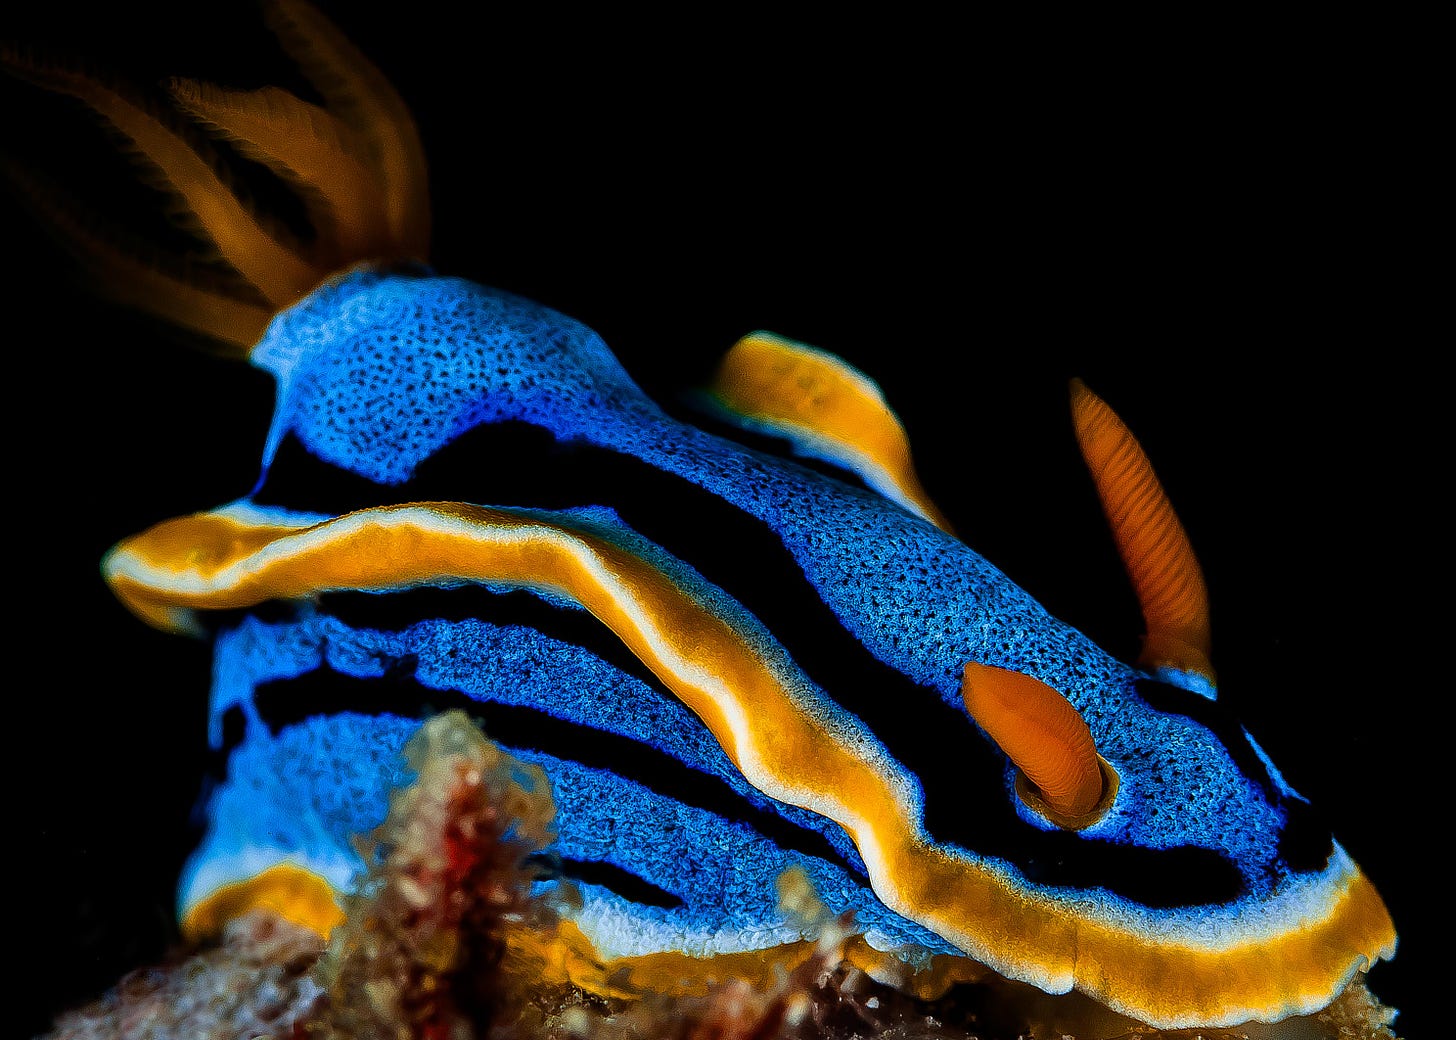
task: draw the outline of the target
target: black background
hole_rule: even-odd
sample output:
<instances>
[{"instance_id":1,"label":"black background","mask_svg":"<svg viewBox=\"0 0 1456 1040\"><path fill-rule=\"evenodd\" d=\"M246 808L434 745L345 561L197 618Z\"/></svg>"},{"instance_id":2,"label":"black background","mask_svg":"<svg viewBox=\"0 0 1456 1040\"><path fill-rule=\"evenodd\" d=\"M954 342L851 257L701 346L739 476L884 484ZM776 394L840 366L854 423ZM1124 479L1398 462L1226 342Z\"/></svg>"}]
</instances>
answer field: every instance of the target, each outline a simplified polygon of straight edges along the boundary
<instances>
[{"instance_id":1,"label":"black background","mask_svg":"<svg viewBox=\"0 0 1456 1040\"><path fill-rule=\"evenodd\" d=\"M1426 265L1421 136L1401 116L1423 73L1380 26L941 24L838 15L818 22L700 11L691 19L457 9L432 0L379 12L322 4L395 84L417 117L431 163L436 267L533 297L593 326L655 395L693 384L740 334L762 327L838 352L877 379L908 427L925 484L968 541L1061 616L1120 656L1135 657L1140 621L1071 437L1065 384L1078 375L1118 410L1146 447L1201 556L1210 587L1222 694L1382 890L1402 934L1400 956L1371 975L1377 995L1405 1010L1400 1032L1421 1033L1414 979L1436 924L1417 870L1450 800L1424 784L1417 735L1449 690L1445 551L1435 534L1436 490L1450 474L1435 403L1448 344L1423 325L1436 282ZM252 486L272 401L267 376L196 351L169 329L88 296L15 199L3 199L5 343L12 553L11 783L23 815L10 857L28 975L19 995L22 1032L163 953L172 938L172 883L195 834L191 818L204 761L207 647L145 628L110 598L96 566L110 544L164 518L229 501ZM246 87L298 82L252 6L156 4L122 14L53 4L0 18L0 37L78 55L143 86L175 73ZM0 83L6 158L50 174L127 223L156 212L83 109L10 81Z\"/></svg>"}]
</instances>

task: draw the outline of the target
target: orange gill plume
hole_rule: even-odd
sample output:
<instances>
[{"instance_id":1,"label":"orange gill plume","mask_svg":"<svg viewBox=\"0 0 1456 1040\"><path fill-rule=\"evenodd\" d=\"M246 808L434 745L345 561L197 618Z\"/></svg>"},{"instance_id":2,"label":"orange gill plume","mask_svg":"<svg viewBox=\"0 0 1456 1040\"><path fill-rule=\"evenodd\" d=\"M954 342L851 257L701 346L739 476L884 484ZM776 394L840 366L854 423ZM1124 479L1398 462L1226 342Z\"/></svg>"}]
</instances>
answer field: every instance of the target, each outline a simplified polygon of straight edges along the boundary
<instances>
[{"instance_id":1,"label":"orange gill plume","mask_svg":"<svg viewBox=\"0 0 1456 1040\"><path fill-rule=\"evenodd\" d=\"M1210 659L1210 634L1207 588L1187 535L1139 443L1110 407L1076 378L1071 383L1071 404L1076 435L1143 614L1146 628L1139 664L1157 672L1167 670L1196 677L1190 686L1210 694L1217 680Z\"/></svg>"},{"instance_id":2,"label":"orange gill plume","mask_svg":"<svg viewBox=\"0 0 1456 1040\"><path fill-rule=\"evenodd\" d=\"M1015 765L1030 787L1018 780L1018 790L1024 800L1061 826L1076 829L1092 823L1110 804L1117 785L1115 773L1098 757L1089 727L1073 705L1060 693L1036 678L1014 671L973 662L966 664L961 692L967 711Z\"/></svg>"},{"instance_id":3,"label":"orange gill plume","mask_svg":"<svg viewBox=\"0 0 1456 1040\"><path fill-rule=\"evenodd\" d=\"M324 100L320 107L273 86L243 91L175 78L166 85L172 108L89 70L3 46L0 64L18 76L82 101L124 138L150 181L173 198L180 223L213 253L222 271L134 245L21 168L6 171L107 295L247 352L275 313L300 299L327 277L361 262L422 261L427 258L430 230L428 186L423 153L413 120L389 82L321 14L299 0L270 0L264 5L268 23L285 51ZM315 237L307 243L252 208L238 193L217 150L194 127L268 169L300 197Z\"/></svg>"}]
</instances>

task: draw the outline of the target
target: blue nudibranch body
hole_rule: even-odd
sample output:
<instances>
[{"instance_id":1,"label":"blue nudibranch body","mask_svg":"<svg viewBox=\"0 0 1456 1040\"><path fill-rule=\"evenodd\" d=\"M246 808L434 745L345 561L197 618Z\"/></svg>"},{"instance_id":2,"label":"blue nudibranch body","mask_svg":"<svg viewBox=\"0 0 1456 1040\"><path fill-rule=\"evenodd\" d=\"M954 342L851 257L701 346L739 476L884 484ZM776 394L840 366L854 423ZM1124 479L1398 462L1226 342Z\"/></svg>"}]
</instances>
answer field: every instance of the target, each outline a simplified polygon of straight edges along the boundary
<instances>
[{"instance_id":1,"label":"blue nudibranch body","mask_svg":"<svg viewBox=\"0 0 1456 1040\"><path fill-rule=\"evenodd\" d=\"M422 711L462 703L513 753L544 768L559 810L560 868L585 894L578 924L597 954L609 960L680 951L694 956L765 949L798 939L775 906L775 877L800 866L834 912L854 911L870 948L913 958L961 954L1054 992L1079 986L1134 1017L1174 1022L1238 1021L1316 1008L1384 946L1384 910L1363 876L1217 703L1113 659L1041 607L966 545L887 497L675 420L642 394L593 332L536 304L459 279L362 269L333 280L275 319L252 356L278 378L278 404L258 487L233 505L164 525L121 545L106 561L110 583L143 617L180 630L218 611L214 727L238 708L249 721L212 809L212 827L183 884L183 917L207 920L220 893L289 863L345 892L360 866L349 836L377 823L402 767L398 752ZM969 662L1032 676L1070 701L1120 782L1110 806L1080 831L1062 828L1017 793L1017 767L965 712L962 675ZM1216 980L1199 1004L1168 1004L1168 978L1217 966L1239 987ZM1249 978L1284 959L1307 990L1259 993ZM1312 950L1343 940L1345 953Z\"/></svg>"},{"instance_id":2,"label":"blue nudibranch body","mask_svg":"<svg viewBox=\"0 0 1456 1040\"><path fill-rule=\"evenodd\" d=\"M1394 927L1375 889L1216 698L1201 573L1140 448L1108 408L1079 383L1073 389L1074 424L1149 626L1139 662L1122 663L1054 616L957 537L917 483L903 431L871 381L828 353L758 332L729 351L706 413L689 423L646 397L595 332L550 308L429 269L424 167L412 123L386 82L309 7L281 0L266 10L326 105L175 82L172 101L298 186L319 240L290 246L236 205L229 189L152 110L83 74L6 55L20 73L85 100L149 157L249 292L235 295L149 267L76 230L114 290L186 327L235 343L277 380L277 404L254 490L223 507L166 522L118 544L103 565L116 595L150 624L215 640L211 742L227 752L227 776L209 802L209 827L181 882L183 927L198 937L260 905L327 933L364 866L351 840L383 820L391 791L407 779L401 748L428 713L463 706L512 755L542 768L557 809L557 835L540 885L580 890L555 964L576 983L608 992L770 970L808 945L778 904L778 878L797 870L834 914L852 914L863 936L850 954L871 972L915 972L904 985L929 993L989 968L1056 994L1077 988L1127 1016L1167 1028L1269 1021L1325 1007L1357 972L1395 951Z\"/></svg>"}]
</instances>

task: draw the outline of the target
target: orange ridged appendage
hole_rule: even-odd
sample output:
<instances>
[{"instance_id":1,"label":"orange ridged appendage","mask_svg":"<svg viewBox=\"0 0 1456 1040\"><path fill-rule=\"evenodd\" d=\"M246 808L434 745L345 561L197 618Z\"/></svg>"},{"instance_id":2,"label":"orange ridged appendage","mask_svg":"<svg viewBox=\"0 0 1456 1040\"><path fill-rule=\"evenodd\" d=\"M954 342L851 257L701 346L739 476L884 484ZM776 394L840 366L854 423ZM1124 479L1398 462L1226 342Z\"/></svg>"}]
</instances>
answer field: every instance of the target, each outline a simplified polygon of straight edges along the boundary
<instances>
[{"instance_id":1,"label":"orange ridged appendage","mask_svg":"<svg viewBox=\"0 0 1456 1040\"><path fill-rule=\"evenodd\" d=\"M1199 565L1186 533L1140 445L1112 409L1078 379L1071 384L1072 411L1077 438L1142 610L1147 629L1140 664L1150 668L1168 667L1200 674L1212 682L1215 674L1210 662L1210 635L1207 588Z\"/></svg>"},{"instance_id":2,"label":"orange ridged appendage","mask_svg":"<svg viewBox=\"0 0 1456 1040\"><path fill-rule=\"evenodd\" d=\"M1103 783L1093 738L1085 721L1065 697L1039 680L1022 673L972 662L965 666L962 694L968 712L1036 787L1050 808L1068 818L1083 817L1096 807L1102 795Z\"/></svg>"}]
</instances>

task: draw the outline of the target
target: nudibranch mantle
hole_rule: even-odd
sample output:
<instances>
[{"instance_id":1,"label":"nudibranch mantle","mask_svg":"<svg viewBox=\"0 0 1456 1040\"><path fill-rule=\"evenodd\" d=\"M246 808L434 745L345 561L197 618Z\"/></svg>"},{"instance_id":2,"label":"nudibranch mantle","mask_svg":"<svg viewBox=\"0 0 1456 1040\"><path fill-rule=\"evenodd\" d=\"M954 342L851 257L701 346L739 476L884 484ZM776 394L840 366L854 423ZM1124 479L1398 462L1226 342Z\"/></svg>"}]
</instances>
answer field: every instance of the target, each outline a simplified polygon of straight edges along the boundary
<instances>
[{"instance_id":1,"label":"nudibranch mantle","mask_svg":"<svg viewBox=\"0 0 1456 1040\"><path fill-rule=\"evenodd\" d=\"M215 617L214 742L235 709L248 720L180 895L184 920L210 920L220 894L284 866L347 892L359 864L349 836L378 823L403 767L398 752L422 712L461 703L513 754L544 769L558 808L557 865L583 892L577 924L604 960L767 950L798 938L774 904L774 877L803 867L832 912L854 912L871 947L914 964L964 956L1054 993L1078 988L1131 1017L1168 1027L1270 1020L1323 1007L1353 974L1394 951L1394 930L1374 888L1217 702L1110 657L945 530L845 473L843 479L675 418L642 393L595 332L537 303L426 270L359 268L332 279L275 317L250 358L277 378L277 405L257 486L238 503L164 524L118 545L104 565L115 591L152 624L179 629ZM1017 796L1017 767L967 714L962 687L968 662L1028 675L1067 698L1120 783L1106 810L1079 830L1065 829Z\"/></svg>"}]
</instances>

